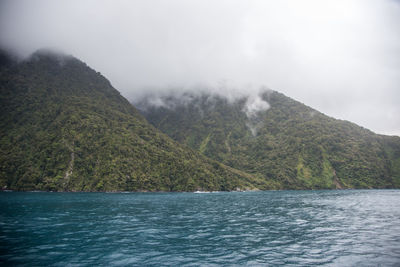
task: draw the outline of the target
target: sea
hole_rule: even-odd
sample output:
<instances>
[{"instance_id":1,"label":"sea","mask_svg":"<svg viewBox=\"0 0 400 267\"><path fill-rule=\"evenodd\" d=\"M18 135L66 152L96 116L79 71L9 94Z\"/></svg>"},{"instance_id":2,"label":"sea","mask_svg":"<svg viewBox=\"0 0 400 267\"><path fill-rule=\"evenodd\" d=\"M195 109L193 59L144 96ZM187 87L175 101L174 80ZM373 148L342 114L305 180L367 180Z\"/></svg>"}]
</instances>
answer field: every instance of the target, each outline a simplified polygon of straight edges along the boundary
<instances>
[{"instance_id":1,"label":"sea","mask_svg":"<svg viewBox=\"0 0 400 267\"><path fill-rule=\"evenodd\" d=\"M0 192L0 266L35 266L315 266L400 266L400 190L329 190L325 191L283 191L168 193L62 193L40 192Z\"/></svg>"}]
</instances>

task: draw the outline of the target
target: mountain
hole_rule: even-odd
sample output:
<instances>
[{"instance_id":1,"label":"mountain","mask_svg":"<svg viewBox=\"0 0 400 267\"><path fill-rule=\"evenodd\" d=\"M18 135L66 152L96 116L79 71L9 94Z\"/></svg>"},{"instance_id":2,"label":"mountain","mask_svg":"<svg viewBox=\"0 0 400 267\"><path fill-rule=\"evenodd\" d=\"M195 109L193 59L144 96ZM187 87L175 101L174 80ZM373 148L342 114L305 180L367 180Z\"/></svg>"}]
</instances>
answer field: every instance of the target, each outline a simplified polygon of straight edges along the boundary
<instances>
[{"instance_id":1,"label":"mountain","mask_svg":"<svg viewBox=\"0 0 400 267\"><path fill-rule=\"evenodd\" d=\"M376 134L355 124L329 117L276 91L266 90L257 96L229 99L218 95L206 93L192 93L156 95L148 95L138 102L139 108L148 121L175 140L196 150L206 156L232 167L263 178L276 188L281 189L323 189L346 188L400 188L400 138Z\"/></svg>"},{"instance_id":2,"label":"mountain","mask_svg":"<svg viewBox=\"0 0 400 267\"><path fill-rule=\"evenodd\" d=\"M157 191L234 190L238 188L253 188L265 186L265 182L258 180L253 176L226 166L208 158L189 148L176 142L149 124L135 108L99 73L90 68L84 63L73 57L42 50L35 53L28 59L17 64L2 51L0 59L0 188L16 190L94 191Z\"/></svg>"}]
</instances>

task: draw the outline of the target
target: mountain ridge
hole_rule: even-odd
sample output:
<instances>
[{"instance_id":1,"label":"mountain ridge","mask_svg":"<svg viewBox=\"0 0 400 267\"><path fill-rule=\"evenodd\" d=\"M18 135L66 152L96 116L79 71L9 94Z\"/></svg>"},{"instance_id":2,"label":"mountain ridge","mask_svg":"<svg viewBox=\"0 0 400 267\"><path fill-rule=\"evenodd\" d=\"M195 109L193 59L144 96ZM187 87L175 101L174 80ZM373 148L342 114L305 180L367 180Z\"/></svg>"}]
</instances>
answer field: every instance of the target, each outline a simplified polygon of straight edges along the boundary
<instances>
[{"instance_id":1,"label":"mountain ridge","mask_svg":"<svg viewBox=\"0 0 400 267\"><path fill-rule=\"evenodd\" d=\"M0 134L0 185L1 189L21 190L72 191L178 191L255 189L258 182L254 177L209 159L191 149L177 143L149 124L146 120L110 83L106 78L76 58L42 50L33 54L29 59L13 64L5 64L0 71L0 125L2 130Z\"/></svg>"},{"instance_id":2,"label":"mountain ridge","mask_svg":"<svg viewBox=\"0 0 400 267\"><path fill-rule=\"evenodd\" d=\"M247 115L249 97L238 98L232 102L218 94L200 93L184 93L185 103L173 95L153 96L149 95L143 99L139 108L148 121L174 139L195 149L207 156L237 169L264 177L280 184L280 189L323 189L346 188L400 188L400 137L378 135L369 130L347 121L338 120L325 115L276 91L268 90L260 94L258 102L265 101L265 106L251 116ZM160 99L156 101L150 99L155 97Z\"/></svg>"},{"instance_id":3,"label":"mountain ridge","mask_svg":"<svg viewBox=\"0 0 400 267\"><path fill-rule=\"evenodd\" d=\"M205 92L174 94L158 96L149 95L136 101L137 109L115 89L105 77L74 57L41 49L28 59L22 61L5 57L6 53L0 52L0 149L0 187L4 190L91 191L188 191L203 190L212 191L290 189L400 188L400 137L379 135L348 121L337 120L275 91L266 90L258 95L231 98Z\"/></svg>"}]
</instances>

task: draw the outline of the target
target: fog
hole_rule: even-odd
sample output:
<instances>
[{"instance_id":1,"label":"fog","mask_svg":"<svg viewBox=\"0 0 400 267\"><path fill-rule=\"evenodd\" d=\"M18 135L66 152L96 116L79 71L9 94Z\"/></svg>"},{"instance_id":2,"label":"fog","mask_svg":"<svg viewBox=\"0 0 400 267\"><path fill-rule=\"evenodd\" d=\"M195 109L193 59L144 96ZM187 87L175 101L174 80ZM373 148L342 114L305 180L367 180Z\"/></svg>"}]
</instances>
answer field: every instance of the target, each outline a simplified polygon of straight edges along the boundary
<instances>
[{"instance_id":1,"label":"fog","mask_svg":"<svg viewBox=\"0 0 400 267\"><path fill-rule=\"evenodd\" d=\"M53 48L75 56L106 76L119 91L130 100L134 100L149 92L170 90L181 91L203 88L226 95L256 94L261 86L277 90L330 116L351 121L379 133L400 135L400 1L394 0L245 0L167 0L120 1L92 0L38 1L2 0L0 4L0 45L13 50L23 57L41 48ZM266 104L254 102L254 106Z\"/></svg>"}]
</instances>

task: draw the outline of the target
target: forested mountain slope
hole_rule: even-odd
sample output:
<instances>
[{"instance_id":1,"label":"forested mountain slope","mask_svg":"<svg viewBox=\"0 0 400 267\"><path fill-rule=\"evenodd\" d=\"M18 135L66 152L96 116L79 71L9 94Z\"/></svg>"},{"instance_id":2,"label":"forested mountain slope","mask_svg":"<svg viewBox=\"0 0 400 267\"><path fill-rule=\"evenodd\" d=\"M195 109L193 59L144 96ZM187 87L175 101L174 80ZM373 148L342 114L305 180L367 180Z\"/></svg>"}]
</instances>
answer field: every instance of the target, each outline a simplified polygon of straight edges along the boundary
<instances>
[{"instance_id":1,"label":"forested mountain slope","mask_svg":"<svg viewBox=\"0 0 400 267\"><path fill-rule=\"evenodd\" d=\"M18 63L7 57L7 53L1 52L0 60L0 189L27 190L90 191L111 191L122 190L127 191L148 190L152 191L231 190L238 188L265 188L265 182L257 183L253 176L238 171L206 158L193 150L177 143L148 123L139 113L102 75L75 58L46 51L38 51L27 60Z\"/></svg>"},{"instance_id":2,"label":"forested mountain slope","mask_svg":"<svg viewBox=\"0 0 400 267\"><path fill-rule=\"evenodd\" d=\"M138 102L139 108L147 119L156 127L181 143L189 146L203 154L234 168L258 175L276 183L279 188L290 189L355 188L400 188L400 137L381 136L347 121L338 120L325 115L276 91L266 90L258 96L237 98L233 101L221 96L207 93L193 93L157 95L148 95Z\"/></svg>"}]
</instances>

